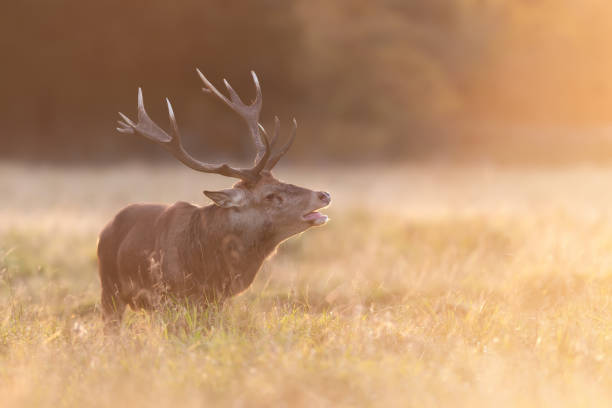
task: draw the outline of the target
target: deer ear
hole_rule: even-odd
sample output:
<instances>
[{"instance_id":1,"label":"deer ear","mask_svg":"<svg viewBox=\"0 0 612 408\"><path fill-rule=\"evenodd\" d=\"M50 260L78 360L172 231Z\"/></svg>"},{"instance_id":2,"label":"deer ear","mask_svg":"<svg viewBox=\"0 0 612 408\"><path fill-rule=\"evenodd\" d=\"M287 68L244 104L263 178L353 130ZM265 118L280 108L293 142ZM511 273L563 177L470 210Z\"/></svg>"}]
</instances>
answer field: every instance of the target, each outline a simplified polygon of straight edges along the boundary
<instances>
[{"instance_id":1,"label":"deer ear","mask_svg":"<svg viewBox=\"0 0 612 408\"><path fill-rule=\"evenodd\" d=\"M237 189L234 188L217 191L203 191L204 195L211 199L215 204L219 206L224 208L241 207L245 202L245 195L244 191Z\"/></svg>"}]
</instances>

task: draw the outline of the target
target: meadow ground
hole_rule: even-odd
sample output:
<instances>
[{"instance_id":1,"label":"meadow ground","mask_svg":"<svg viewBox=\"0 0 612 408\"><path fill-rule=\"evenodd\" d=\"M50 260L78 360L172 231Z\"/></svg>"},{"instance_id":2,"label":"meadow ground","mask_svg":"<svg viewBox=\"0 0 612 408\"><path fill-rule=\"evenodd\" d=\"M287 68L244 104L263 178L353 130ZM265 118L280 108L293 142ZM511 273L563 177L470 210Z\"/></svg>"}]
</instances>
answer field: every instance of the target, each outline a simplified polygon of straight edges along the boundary
<instances>
[{"instance_id":1,"label":"meadow ground","mask_svg":"<svg viewBox=\"0 0 612 408\"><path fill-rule=\"evenodd\" d=\"M104 336L98 308L99 286L96 269L95 249L98 230L125 204L138 201L205 201L200 190L227 186L226 178L196 174L179 166L129 165L101 168L57 168L0 163L0 407L246 406L337 407L374 406L423 407L612 406L612 168L587 166L555 168L426 165L349 168L280 168L280 178L332 192L331 223L287 241L264 267L251 289L223 306L202 311L183 305L151 314L128 312L120 336Z\"/></svg>"}]
</instances>

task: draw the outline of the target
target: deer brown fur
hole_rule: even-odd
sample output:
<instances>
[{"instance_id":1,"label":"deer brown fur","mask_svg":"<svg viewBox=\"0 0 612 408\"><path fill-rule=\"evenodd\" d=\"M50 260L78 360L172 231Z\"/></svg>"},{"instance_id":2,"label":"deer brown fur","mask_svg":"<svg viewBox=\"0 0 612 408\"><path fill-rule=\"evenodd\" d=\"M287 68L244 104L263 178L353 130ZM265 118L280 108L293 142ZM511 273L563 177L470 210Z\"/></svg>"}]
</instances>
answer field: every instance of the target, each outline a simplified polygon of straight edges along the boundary
<instances>
[{"instance_id":1,"label":"deer brown fur","mask_svg":"<svg viewBox=\"0 0 612 408\"><path fill-rule=\"evenodd\" d=\"M207 88L242 116L246 121L258 151L254 166L249 169L234 169L225 164L216 166L200 162L188 155L183 149L172 109L168 101L168 107L174 136L166 133L149 118L144 109L142 93L139 89L139 122L135 123L123 115L119 130L125 133L139 134L162 145L183 163L199 171L216 173L242 179L231 188L219 191L203 191L214 203L202 208L182 201L173 205L133 204L120 211L101 232L98 245L99 271L102 289L101 302L105 321L113 323L120 321L126 305L136 308L153 308L165 297L188 298L199 302L220 301L244 291L252 282L264 262L281 242L313 226L325 224L327 217L315 211L330 204L330 195L278 181L271 173L271 169L290 146L295 136L295 121L290 141L275 154L271 154L277 140L279 127L277 118L272 143L268 141L266 132L258 122L261 105L261 90L253 72L258 97L252 105L245 105L226 81L231 101L226 98L210 84L202 74L198 71Z\"/></svg>"}]
</instances>

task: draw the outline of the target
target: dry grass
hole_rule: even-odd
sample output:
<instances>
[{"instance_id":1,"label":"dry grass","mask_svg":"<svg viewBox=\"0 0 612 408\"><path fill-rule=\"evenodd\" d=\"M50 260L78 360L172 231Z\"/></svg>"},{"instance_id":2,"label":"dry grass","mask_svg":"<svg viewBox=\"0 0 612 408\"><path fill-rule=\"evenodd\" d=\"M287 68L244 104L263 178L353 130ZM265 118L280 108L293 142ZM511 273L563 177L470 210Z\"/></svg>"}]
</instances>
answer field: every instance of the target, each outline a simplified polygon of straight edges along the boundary
<instances>
[{"instance_id":1,"label":"dry grass","mask_svg":"<svg viewBox=\"0 0 612 408\"><path fill-rule=\"evenodd\" d=\"M153 314L129 313L120 336L104 337L97 309L98 291L95 250L97 232L118 208L131 201L204 201L199 192L205 187L222 187L224 179L196 175L177 167L124 166L117 169L33 168L7 164L0 166L0 407L54 406L298 406L466 406L611 406L612 396L612 169L587 167L557 169L424 166L365 169L286 169L278 172L287 179L333 192L332 223L288 241L265 267L250 290L221 309L202 312L182 304Z\"/></svg>"}]
</instances>

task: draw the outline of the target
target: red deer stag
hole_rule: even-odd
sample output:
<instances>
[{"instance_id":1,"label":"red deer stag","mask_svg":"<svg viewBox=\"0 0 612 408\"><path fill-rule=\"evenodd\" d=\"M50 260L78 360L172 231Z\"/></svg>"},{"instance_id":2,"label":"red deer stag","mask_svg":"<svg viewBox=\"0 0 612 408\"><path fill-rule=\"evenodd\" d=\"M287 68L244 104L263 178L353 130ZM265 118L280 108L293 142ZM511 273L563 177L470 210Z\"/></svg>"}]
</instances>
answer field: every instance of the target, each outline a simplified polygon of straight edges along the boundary
<instances>
[{"instance_id":1,"label":"red deer stag","mask_svg":"<svg viewBox=\"0 0 612 408\"><path fill-rule=\"evenodd\" d=\"M278 149L279 120L275 117L275 129L270 141L259 119L262 103L262 94L256 73L251 72L256 90L256 97L251 105L245 104L225 79L229 99L216 89L198 69L206 93L211 92L242 117L248 126L249 134L258 151L252 168L237 168L224 164L215 165L197 160L185 151L171 104L166 99L172 132L167 133L149 118L144 108L142 90L138 90L138 123L121 114L119 132L139 135L159 144L185 165L197 171L217 174L240 179L232 188L219 191L203 191L213 204L201 207L180 201L172 205L146 204L132 204L121 210L100 234L98 246L99 272L101 283L101 303L106 323L119 323L126 307L151 309L166 296L190 299L196 301L223 300L244 291L251 284L265 259L270 256L281 242L312 227L326 223L328 217L316 211L330 204L331 198L327 192L315 191L282 182L272 175L271 170L290 147L295 137L297 126L295 119L288 141Z\"/></svg>"}]
</instances>

